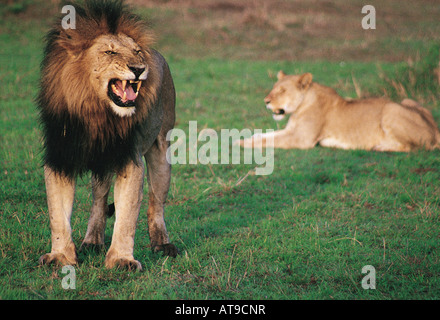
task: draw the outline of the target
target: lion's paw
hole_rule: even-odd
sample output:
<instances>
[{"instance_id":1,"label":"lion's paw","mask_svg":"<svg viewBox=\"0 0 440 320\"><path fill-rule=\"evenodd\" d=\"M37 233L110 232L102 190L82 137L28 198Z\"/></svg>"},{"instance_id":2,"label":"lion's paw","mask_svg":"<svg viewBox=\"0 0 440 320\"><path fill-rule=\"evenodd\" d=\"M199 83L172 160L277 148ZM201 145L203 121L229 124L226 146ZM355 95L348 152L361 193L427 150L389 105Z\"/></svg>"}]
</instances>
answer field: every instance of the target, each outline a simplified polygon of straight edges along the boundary
<instances>
[{"instance_id":1,"label":"lion's paw","mask_svg":"<svg viewBox=\"0 0 440 320\"><path fill-rule=\"evenodd\" d=\"M164 255L173 257L174 258L179 254L179 250L178 249L174 244L168 243L169 244L158 245L154 245L152 250L156 253L156 252L163 251Z\"/></svg>"},{"instance_id":2,"label":"lion's paw","mask_svg":"<svg viewBox=\"0 0 440 320\"><path fill-rule=\"evenodd\" d=\"M105 260L105 266L109 269L117 267L119 268L126 269L130 271L142 271L142 266L140 262L134 259L126 258L115 258L107 257Z\"/></svg>"},{"instance_id":3,"label":"lion's paw","mask_svg":"<svg viewBox=\"0 0 440 320\"><path fill-rule=\"evenodd\" d=\"M60 253L47 253L40 257L39 262L40 265L48 265L52 264L67 265L73 265L77 264L77 258L76 256L72 257L68 257L64 254Z\"/></svg>"}]
</instances>

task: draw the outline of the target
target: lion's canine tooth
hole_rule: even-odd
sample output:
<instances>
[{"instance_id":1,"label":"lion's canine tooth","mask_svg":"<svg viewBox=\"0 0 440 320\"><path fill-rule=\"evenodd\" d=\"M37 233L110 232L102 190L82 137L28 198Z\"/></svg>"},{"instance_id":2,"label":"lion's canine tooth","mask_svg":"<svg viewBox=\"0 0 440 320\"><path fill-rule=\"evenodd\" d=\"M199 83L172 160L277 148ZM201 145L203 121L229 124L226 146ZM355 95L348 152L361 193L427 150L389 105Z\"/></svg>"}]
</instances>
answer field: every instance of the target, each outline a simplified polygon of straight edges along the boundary
<instances>
[{"instance_id":1,"label":"lion's canine tooth","mask_svg":"<svg viewBox=\"0 0 440 320\"><path fill-rule=\"evenodd\" d=\"M124 92L126 87L127 81L127 80L122 80L122 88Z\"/></svg>"},{"instance_id":2,"label":"lion's canine tooth","mask_svg":"<svg viewBox=\"0 0 440 320\"><path fill-rule=\"evenodd\" d=\"M126 100L127 96L126 90L125 92L124 90L123 96L123 100Z\"/></svg>"},{"instance_id":3,"label":"lion's canine tooth","mask_svg":"<svg viewBox=\"0 0 440 320\"><path fill-rule=\"evenodd\" d=\"M143 81L138 81L137 84L137 94L139 92L142 82Z\"/></svg>"}]
</instances>

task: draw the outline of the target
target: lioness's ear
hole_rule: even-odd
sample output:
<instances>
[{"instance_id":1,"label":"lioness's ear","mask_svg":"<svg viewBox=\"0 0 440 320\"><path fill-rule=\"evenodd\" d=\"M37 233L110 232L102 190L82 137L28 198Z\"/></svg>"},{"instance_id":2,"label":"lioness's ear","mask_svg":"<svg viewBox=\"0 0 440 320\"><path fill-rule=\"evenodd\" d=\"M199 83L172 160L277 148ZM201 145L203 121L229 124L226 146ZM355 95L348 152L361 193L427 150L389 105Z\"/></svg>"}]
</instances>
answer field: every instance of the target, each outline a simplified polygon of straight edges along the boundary
<instances>
[{"instance_id":1,"label":"lioness's ear","mask_svg":"<svg viewBox=\"0 0 440 320\"><path fill-rule=\"evenodd\" d=\"M301 89L307 89L310 85L312 82L313 77L311 73L306 73L302 75L301 75L298 81L298 87Z\"/></svg>"},{"instance_id":2,"label":"lioness's ear","mask_svg":"<svg viewBox=\"0 0 440 320\"><path fill-rule=\"evenodd\" d=\"M277 79L280 80L286 76L286 75L281 69L277 74Z\"/></svg>"}]
</instances>

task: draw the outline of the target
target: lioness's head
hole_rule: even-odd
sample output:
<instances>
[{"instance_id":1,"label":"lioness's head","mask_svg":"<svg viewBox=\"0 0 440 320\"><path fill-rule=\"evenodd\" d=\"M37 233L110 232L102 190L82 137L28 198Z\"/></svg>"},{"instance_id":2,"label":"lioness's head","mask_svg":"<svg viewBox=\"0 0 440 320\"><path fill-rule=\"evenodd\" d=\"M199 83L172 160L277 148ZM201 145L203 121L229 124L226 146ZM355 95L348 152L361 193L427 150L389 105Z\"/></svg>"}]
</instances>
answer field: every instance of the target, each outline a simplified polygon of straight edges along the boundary
<instances>
[{"instance_id":1,"label":"lioness's head","mask_svg":"<svg viewBox=\"0 0 440 320\"><path fill-rule=\"evenodd\" d=\"M279 71L277 75L278 80L269 94L265 98L264 100L268 109L270 109L273 113L273 118L278 121L283 119L285 115L294 113L302 103L307 92L312 82L312 74L308 73L300 75L286 75L283 71Z\"/></svg>"}]
</instances>

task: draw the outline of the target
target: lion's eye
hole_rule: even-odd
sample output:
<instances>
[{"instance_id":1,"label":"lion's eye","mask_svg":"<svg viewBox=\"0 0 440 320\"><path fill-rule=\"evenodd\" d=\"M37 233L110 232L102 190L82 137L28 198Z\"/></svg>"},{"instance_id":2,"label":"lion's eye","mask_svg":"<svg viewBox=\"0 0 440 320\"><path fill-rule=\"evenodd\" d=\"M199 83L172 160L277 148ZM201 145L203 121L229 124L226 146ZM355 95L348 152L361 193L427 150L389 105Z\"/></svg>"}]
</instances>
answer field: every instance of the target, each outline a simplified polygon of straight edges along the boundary
<instances>
[{"instance_id":1,"label":"lion's eye","mask_svg":"<svg viewBox=\"0 0 440 320\"><path fill-rule=\"evenodd\" d=\"M135 50L136 54L139 54L137 55L141 54L141 50L136 50L136 52Z\"/></svg>"},{"instance_id":2,"label":"lion's eye","mask_svg":"<svg viewBox=\"0 0 440 320\"><path fill-rule=\"evenodd\" d=\"M105 50L105 54L109 55L113 55L118 54L116 52L111 50L107 50L106 52Z\"/></svg>"}]
</instances>

